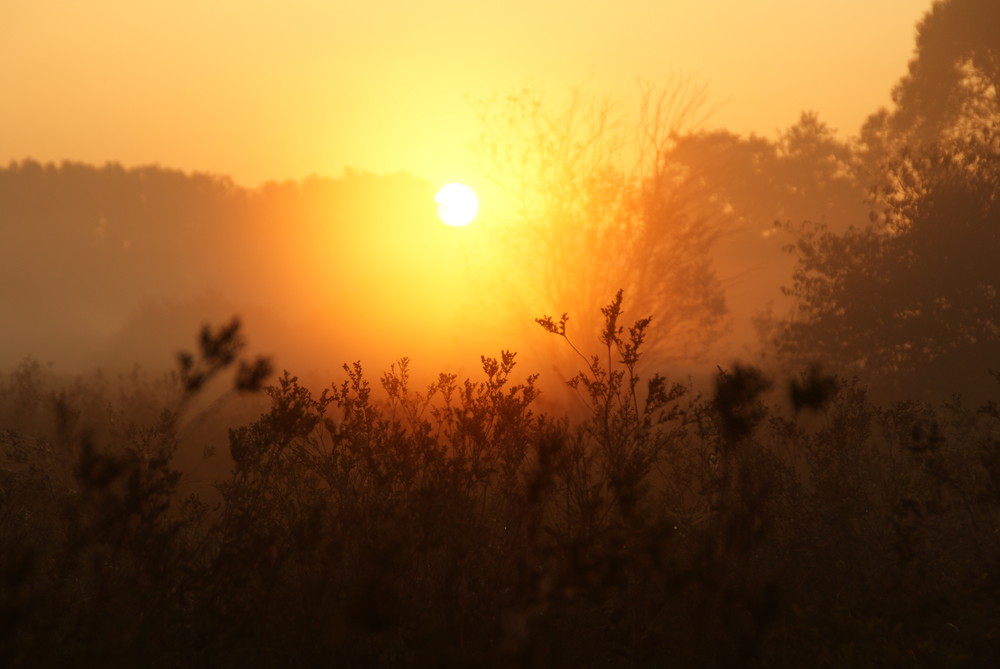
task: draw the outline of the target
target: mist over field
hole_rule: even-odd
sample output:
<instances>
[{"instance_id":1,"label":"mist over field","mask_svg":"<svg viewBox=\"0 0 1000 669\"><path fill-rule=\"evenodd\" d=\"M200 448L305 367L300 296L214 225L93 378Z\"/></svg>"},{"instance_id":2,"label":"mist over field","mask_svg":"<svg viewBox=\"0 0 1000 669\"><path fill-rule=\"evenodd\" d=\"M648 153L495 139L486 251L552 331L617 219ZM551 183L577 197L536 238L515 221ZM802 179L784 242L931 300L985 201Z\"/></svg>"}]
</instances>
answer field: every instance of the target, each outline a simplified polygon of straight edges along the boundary
<instances>
[{"instance_id":1,"label":"mist over field","mask_svg":"<svg viewBox=\"0 0 1000 669\"><path fill-rule=\"evenodd\" d=\"M1000 6L985 0L947 0L931 4L916 26L909 65L852 136L836 131L820 112L774 106L774 119L795 119L768 136L712 123L719 106L699 79L674 75L620 97L585 83L564 95L535 84L470 102L478 124L467 145L478 166L459 175L479 195L477 216L464 227L445 214L439 175L349 168L339 173L243 185L233 176L152 164L12 157L0 171L0 663L4 666L691 666L995 666L1000 660L1000 159Z\"/></svg>"},{"instance_id":2,"label":"mist over field","mask_svg":"<svg viewBox=\"0 0 1000 669\"><path fill-rule=\"evenodd\" d=\"M384 176L354 173L336 179L319 177L302 182L269 183L256 189L241 188L225 177L150 167L126 169L117 165L93 166L71 163L47 166L26 160L3 169L3 197L10 233L4 247L4 265L11 278L11 326L4 332L4 363L9 366L26 354L78 373L100 365L126 371L137 363L160 372L174 367L174 351L190 346L203 322L219 323L238 313L247 324L254 346L272 353L284 367L329 373L348 360L365 359L384 364L387 355L415 355L426 350L425 322L450 316L435 309L440 270L423 254L442 227L434 213L432 184L409 175ZM425 304L429 312L421 319L412 319L415 301ZM442 343L455 344L441 331Z\"/></svg>"}]
</instances>

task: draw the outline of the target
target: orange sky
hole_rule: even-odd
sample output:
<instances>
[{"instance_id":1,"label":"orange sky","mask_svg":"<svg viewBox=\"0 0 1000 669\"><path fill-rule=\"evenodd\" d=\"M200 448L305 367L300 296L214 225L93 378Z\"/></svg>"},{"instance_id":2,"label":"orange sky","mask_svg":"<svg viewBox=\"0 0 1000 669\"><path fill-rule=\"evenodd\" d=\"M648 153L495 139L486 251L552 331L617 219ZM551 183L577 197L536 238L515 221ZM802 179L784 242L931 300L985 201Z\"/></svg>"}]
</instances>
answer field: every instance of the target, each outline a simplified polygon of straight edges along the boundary
<instances>
[{"instance_id":1,"label":"orange sky","mask_svg":"<svg viewBox=\"0 0 1000 669\"><path fill-rule=\"evenodd\" d=\"M405 170L435 181L476 180L476 161L467 148L480 129L470 100L505 95L531 83L556 98L582 82L592 91L634 100L637 77L662 85L672 74L689 75L709 86L713 102L721 105L711 124L770 135L794 122L803 109L813 110L844 135L854 134L865 115L888 103L890 86L902 75L913 48L914 25L931 4L929 0L775 0L571 1L506 0L492 4L457 0L347 2L311 0L179 0L144 2L129 0L7 0L0 3L0 162L27 158L160 165L229 175L249 187L266 180L340 174L345 165L384 173Z\"/></svg>"}]
</instances>

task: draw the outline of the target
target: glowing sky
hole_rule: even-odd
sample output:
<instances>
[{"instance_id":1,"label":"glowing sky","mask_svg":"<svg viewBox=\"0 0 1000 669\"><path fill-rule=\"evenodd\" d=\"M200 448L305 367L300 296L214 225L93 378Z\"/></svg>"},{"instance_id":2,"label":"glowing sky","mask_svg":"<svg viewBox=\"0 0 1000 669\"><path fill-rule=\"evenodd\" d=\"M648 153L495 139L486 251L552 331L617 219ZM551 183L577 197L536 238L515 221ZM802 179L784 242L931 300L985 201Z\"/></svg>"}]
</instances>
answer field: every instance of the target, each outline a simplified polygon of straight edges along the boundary
<instances>
[{"instance_id":1,"label":"glowing sky","mask_svg":"<svg viewBox=\"0 0 1000 669\"><path fill-rule=\"evenodd\" d=\"M585 82L589 90L627 98L636 94L636 77L661 85L672 75L689 75L709 86L713 102L721 104L711 124L768 135L795 122L801 110L813 110L844 135L854 134L867 114L888 103L891 86L902 75L913 48L914 27L931 0L677 0L654 2L647 0L507 0L491 3L462 0L373 0L351 2L311 0L161 0L6 0L0 4L0 161L21 160L145 163L231 175L238 183L253 186L265 180L340 174L346 165L385 173L403 170L437 181L472 179L476 164L467 147L480 128L470 100L506 95L531 83L556 97Z\"/></svg>"}]
</instances>

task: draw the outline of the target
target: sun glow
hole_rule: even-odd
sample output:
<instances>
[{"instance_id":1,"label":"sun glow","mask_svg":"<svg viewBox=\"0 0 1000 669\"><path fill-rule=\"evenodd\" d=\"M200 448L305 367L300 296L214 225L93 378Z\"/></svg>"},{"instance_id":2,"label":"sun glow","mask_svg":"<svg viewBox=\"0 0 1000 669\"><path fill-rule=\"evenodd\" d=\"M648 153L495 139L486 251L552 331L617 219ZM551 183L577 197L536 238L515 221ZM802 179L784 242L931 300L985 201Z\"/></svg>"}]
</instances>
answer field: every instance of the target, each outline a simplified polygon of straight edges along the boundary
<instances>
[{"instance_id":1,"label":"sun glow","mask_svg":"<svg viewBox=\"0 0 1000 669\"><path fill-rule=\"evenodd\" d=\"M435 200L438 204L438 216L446 224L458 227L467 225L476 217L479 205L477 196L471 188L463 184L457 183L449 183L442 187L435 196Z\"/></svg>"}]
</instances>

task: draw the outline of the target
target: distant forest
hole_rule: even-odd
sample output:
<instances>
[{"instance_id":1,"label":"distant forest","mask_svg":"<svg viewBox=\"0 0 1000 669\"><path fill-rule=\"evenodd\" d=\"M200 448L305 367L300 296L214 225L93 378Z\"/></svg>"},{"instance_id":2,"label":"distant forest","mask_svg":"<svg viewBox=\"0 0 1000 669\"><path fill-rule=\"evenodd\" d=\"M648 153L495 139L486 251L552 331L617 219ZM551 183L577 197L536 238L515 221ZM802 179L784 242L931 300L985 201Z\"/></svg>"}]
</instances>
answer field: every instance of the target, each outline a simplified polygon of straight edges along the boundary
<instances>
[{"instance_id":1,"label":"distant forest","mask_svg":"<svg viewBox=\"0 0 1000 669\"><path fill-rule=\"evenodd\" d=\"M689 88L645 97L645 131L670 116L666 133L647 132L636 167L622 168L605 105L584 96L555 111L529 90L487 111L482 153L511 197L517 219L495 237L499 252L516 259L483 308L552 305L524 318L543 345L530 353L485 350L474 373L417 377L405 350L385 369L358 362L373 331L406 348L408 335L384 312L432 263L410 254L413 218L432 201L433 186L414 176L359 173L243 188L222 177L159 168L15 162L0 171L0 653L2 666L196 666L709 667L1000 666L1000 24L1000 5L990 0L936 2L918 26L914 58L893 92L893 107L873 113L855 138L841 139L812 112L773 140L680 124L699 96ZM330 372L318 385L294 370Z\"/></svg>"},{"instance_id":2,"label":"distant forest","mask_svg":"<svg viewBox=\"0 0 1000 669\"><path fill-rule=\"evenodd\" d=\"M203 321L218 321L238 312L273 338L278 318L286 331L307 330L313 312L335 310L362 320L370 316L357 293L378 301L377 278L394 268L381 266L388 246L405 244L403 225L388 227L387 220L433 215L431 184L407 175L383 176L351 172L338 179L315 178L300 182L270 183L255 189L240 188L225 177L185 173L153 166L128 169L113 164L97 167L74 163L47 166L27 159L0 171L0 203L4 218L2 249L4 305L8 326L0 336L7 366L26 355L55 360L80 372L99 364L128 368L136 362L161 371ZM328 341L329 348L353 349L359 340ZM368 228L382 225L386 242L379 247Z\"/></svg>"}]
</instances>

